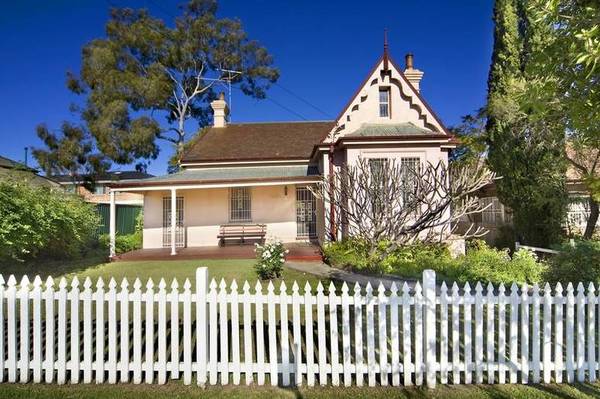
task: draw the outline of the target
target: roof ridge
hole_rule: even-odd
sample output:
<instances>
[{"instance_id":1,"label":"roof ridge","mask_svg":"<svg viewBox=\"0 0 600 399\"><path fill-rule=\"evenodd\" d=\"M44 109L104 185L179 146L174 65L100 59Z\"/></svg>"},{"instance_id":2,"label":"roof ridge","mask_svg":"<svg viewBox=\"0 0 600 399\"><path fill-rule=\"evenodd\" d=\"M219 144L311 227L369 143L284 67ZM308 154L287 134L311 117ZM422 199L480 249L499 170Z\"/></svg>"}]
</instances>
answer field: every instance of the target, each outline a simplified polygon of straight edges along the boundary
<instances>
[{"instance_id":1,"label":"roof ridge","mask_svg":"<svg viewBox=\"0 0 600 399\"><path fill-rule=\"evenodd\" d=\"M306 123L333 123L336 121L332 120L307 120L303 121L258 121L244 122L228 123L225 127L229 126L255 124L275 124Z\"/></svg>"}]
</instances>

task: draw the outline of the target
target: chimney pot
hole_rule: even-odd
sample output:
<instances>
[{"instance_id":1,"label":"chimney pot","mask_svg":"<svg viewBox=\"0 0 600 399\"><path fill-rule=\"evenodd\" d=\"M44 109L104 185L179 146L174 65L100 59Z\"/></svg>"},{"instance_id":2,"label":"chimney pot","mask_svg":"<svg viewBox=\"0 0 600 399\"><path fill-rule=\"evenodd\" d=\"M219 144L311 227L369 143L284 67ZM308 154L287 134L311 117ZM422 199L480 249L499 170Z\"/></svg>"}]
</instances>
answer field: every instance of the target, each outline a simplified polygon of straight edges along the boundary
<instances>
[{"instance_id":1,"label":"chimney pot","mask_svg":"<svg viewBox=\"0 0 600 399\"><path fill-rule=\"evenodd\" d=\"M423 72L419 70L414 68L414 57L412 53L407 53L405 57L406 68L405 69L404 74L406 78L417 91L420 92L420 82L424 74Z\"/></svg>"},{"instance_id":2,"label":"chimney pot","mask_svg":"<svg viewBox=\"0 0 600 399\"><path fill-rule=\"evenodd\" d=\"M412 53L407 53L405 57L405 59L406 69L409 70L414 68L414 57Z\"/></svg>"}]
</instances>

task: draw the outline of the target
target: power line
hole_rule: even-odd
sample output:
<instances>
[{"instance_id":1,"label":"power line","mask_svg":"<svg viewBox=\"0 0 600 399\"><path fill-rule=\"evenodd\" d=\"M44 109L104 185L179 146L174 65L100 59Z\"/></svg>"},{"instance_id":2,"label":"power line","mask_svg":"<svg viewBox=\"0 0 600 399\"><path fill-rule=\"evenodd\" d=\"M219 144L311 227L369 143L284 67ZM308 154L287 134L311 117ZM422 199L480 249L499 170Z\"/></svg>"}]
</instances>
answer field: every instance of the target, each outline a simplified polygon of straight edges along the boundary
<instances>
[{"instance_id":1,"label":"power line","mask_svg":"<svg viewBox=\"0 0 600 399\"><path fill-rule=\"evenodd\" d=\"M265 98L281 108L298 117L305 121L309 120L308 118L288 107L282 104L270 97L265 97ZM242 91L242 89L238 87L233 86L232 88L236 89L237 90Z\"/></svg>"},{"instance_id":2,"label":"power line","mask_svg":"<svg viewBox=\"0 0 600 399\"><path fill-rule=\"evenodd\" d=\"M309 106L327 117L333 119L333 116L327 112L322 110L322 109L315 105L310 102L299 95L295 93L291 90L283 86L279 83L275 81L275 85L305 104Z\"/></svg>"}]
</instances>

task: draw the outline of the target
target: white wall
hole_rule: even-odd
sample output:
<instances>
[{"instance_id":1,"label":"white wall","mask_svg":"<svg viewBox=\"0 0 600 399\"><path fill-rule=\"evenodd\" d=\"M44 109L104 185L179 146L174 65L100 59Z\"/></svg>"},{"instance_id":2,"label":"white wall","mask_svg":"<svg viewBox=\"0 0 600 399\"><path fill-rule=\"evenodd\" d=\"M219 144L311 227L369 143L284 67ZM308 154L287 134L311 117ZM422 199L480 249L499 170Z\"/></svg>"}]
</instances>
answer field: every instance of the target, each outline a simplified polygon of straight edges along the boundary
<instances>
[{"instance_id":1,"label":"white wall","mask_svg":"<svg viewBox=\"0 0 600 399\"><path fill-rule=\"evenodd\" d=\"M359 158L383 158L394 159L398 161L403 157L419 157L423 165L429 162L436 166L441 161L447 164L448 158L448 153L440 148L439 144L435 144L427 147L391 146L385 148L353 147L347 148L346 153L346 157L348 165L355 165Z\"/></svg>"},{"instance_id":2,"label":"white wall","mask_svg":"<svg viewBox=\"0 0 600 399\"><path fill-rule=\"evenodd\" d=\"M218 234L220 225L229 223L229 189L197 189L195 190L179 190L176 195L184 197L184 224L186 231L186 246L190 247L218 245ZM252 223L263 223L267 225L267 238L276 238L286 242L295 242L297 237L296 216L296 196L295 185L287 185L287 196L283 186L251 187L252 205ZM144 237L143 244L144 248L162 248L162 197L171 195L169 191L146 192L144 203Z\"/></svg>"}]
</instances>

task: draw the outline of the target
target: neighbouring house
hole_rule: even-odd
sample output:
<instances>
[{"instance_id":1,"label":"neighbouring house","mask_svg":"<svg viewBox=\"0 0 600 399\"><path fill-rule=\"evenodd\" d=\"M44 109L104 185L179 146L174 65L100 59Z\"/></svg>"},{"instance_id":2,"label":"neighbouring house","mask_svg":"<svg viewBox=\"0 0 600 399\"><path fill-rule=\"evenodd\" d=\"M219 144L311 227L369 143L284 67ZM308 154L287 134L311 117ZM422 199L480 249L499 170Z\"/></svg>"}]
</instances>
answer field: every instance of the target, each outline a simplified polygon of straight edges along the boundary
<instances>
[{"instance_id":1,"label":"neighbouring house","mask_svg":"<svg viewBox=\"0 0 600 399\"><path fill-rule=\"evenodd\" d=\"M476 226L480 226L486 229L487 233L483 238L489 243L494 244L499 239L503 239L501 229L505 226L512 226L512 213L511 209L503 204L498 197L495 183L491 183L486 186L480 191L479 195L480 201L488 207L479 214L475 214L470 216L467 224L473 223ZM579 174L572 165L569 165L566 175L566 187L569 199L566 218L564 222L564 228L569 235L574 234L582 234L586 227L591 212L589 200L590 195ZM596 224L596 232L600 227L600 218Z\"/></svg>"},{"instance_id":2,"label":"neighbouring house","mask_svg":"<svg viewBox=\"0 0 600 399\"><path fill-rule=\"evenodd\" d=\"M420 82L424 73L414 68L412 54L407 55L404 70L390 58L385 44L383 53L336 118L328 121L292 122L228 123L228 108L223 96L211 103L214 113L214 122L188 146L181 160L179 172L151 178L113 182L109 183L112 209L118 196L128 192L143 195L144 213L143 248L170 248L173 255L182 247L214 246L229 239L276 238L288 243L302 241L325 241L329 230L326 205L314 197L309 188L343 164L355 164L359 158L379 159L395 159L398 163L412 167L419 163L447 161L449 151L455 147L454 139L420 93ZM111 228L113 243L115 230ZM112 244L111 255L115 255Z\"/></svg>"},{"instance_id":3,"label":"neighbouring house","mask_svg":"<svg viewBox=\"0 0 600 399\"><path fill-rule=\"evenodd\" d=\"M114 171L98 174L93 176L89 175L81 175L77 176L69 175L55 175L51 177L66 189L65 191L80 195L85 201L95 205L100 217L100 222L98 230L98 234L109 234L110 216L110 205L109 184L119 182L142 179L153 177L153 175L136 171ZM116 233L121 234L130 234L134 232L138 215L142 212L144 200L143 194L122 192L115 195Z\"/></svg>"},{"instance_id":4,"label":"neighbouring house","mask_svg":"<svg viewBox=\"0 0 600 399\"><path fill-rule=\"evenodd\" d=\"M39 171L20 162L12 160L6 157L0 156L0 179L7 179L5 178L15 179L21 181L26 181L33 185L52 188L53 189L60 189L61 185L55 180L39 175Z\"/></svg>"},{"instance_id":5,"label":"neighbouring house","mask_svg":"<svg viewBox=\"0 0 600 399\"><path fill-rule=\"evenodd\" d=\"M133 171L113 171L99 174L93 176L85 174L76 176L67 174L50 176L52 179L64 187L67 192L75 193L81 196L87 202L98 204L109 204L110 200L109 195L109 184L119 182L143 179L154 176L143 172ZM143 206L143 195L135 193L120 192L116 195L115 200L117 204Z\"/></svg>"}]
</instances>

